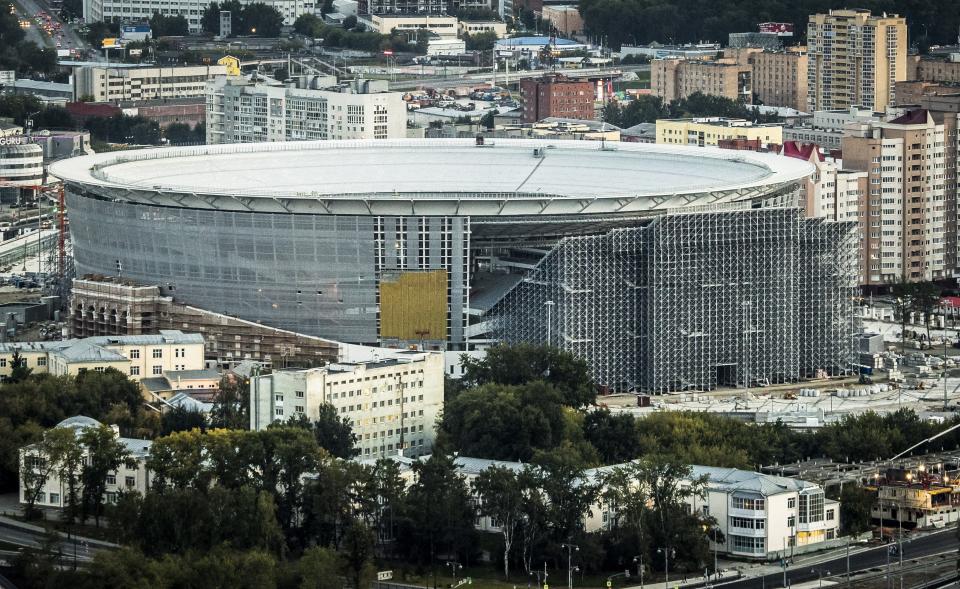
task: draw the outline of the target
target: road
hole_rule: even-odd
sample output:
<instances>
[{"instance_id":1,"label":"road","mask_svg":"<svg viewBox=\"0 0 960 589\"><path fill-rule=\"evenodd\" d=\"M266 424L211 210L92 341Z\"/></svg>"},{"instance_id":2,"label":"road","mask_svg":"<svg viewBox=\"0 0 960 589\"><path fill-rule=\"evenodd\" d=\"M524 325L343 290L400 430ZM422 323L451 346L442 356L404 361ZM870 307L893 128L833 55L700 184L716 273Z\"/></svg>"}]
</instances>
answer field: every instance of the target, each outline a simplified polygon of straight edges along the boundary
<instances>
[{"instance_id":1,"label":"road","mask_svg":"<svg viewBox=\"0 0 960 589\"><path fill-rule=\"evenodd\" d=\"M74 30L73 26L63 22L56 11L52 10L47 3L40 0L12 0L18 13L30 19L31 23L27 38L36 42L42 46L54 48L56 45L36 23L33 19L35 15L42 11L50 14L53 20L62 24L61 30L63 35L61 43L63 49L75 47L86 52L90 47L83 38Z\"/></svg>"},{"instance_id":2,"label":"road","mask_svg":"<svg viewBox=\"0 0 960 589\"><path fill-rule=\"evenodd\" d=\"M60 553L64 559L73 560L75 557L77 562L90 562L97 551L105 549L101 544L92 542L85 538L67 537L63 536L51 546L48 545L49 537L46 533L36 531L8 523L7 518L0 518L0 542L28 548L33 548L37 549L48 546L55 552Z\"/></svg>"},{"instance_id":3,"label":"road","mask_svg":"<svg viewBox=\"0 0 960 589\"><path fill-rule=\"evenodd\" d=\"M955 527L946 529L913 539L903 544L903 560L905 566L913 559L957 550L960 545ZM834 577L834 583L839 581L846 575L846 558L842 550L839 557L796 566L787 570L788 585L795 585L806 582L816 581L822 577ZM852 550L850 557L850 568L852 572L879 569L874 572L881 572L885 570L887 561L887 551L890 545L883 545L860 551ZM771 589L784 587L784 576L782 571L761 576L750 577L716 586L726 589ZM898 555L890 555L892 577L896 577L899 559Z\"/></svg>"}]
</instances>

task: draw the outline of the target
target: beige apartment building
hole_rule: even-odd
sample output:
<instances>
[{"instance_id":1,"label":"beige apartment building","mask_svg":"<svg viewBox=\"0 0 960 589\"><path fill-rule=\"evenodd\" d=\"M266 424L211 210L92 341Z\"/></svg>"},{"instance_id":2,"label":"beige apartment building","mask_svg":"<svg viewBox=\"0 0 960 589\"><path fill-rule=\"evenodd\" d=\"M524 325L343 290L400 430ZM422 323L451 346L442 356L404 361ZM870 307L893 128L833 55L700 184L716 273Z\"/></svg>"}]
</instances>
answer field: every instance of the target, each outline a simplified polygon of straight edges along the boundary
<instances>
[{"instance_id":1,"label":"beige apartment building","mask_svg":"<svg viewBox=\"0 0 960 589\"><path fill-rule=\"evenodd\" d=\"M398 351L387 357L369 362L339 363L311 369L281 370L252 379L250 397L250 426L252 430L262 430L272 423L303 415L312 421L318 418L321 405L330 403L342 417L351 420L361 458L385 458L401 452L409 456L429 455L435 439L435 423L443 407L444 385L444 360L441 352Z\"/></svg>"},{"instance_id":2,"label":"beige apartment building","mask_svg":"<svg viewBox=\"0 0 960 589\"><path fill-rule=\"evenodd\" d=\"M95 102L139 101L191 97L204 97L206 93L206 81L218 75L226 75L226 65L182 66L165 67L155 66L84 66L76 68L73 73L73 83L74 101L84 99Z\"/></svg>"},{"instance_id":3,"label":"beige apartment building","mask_svg":"<svg viewBox=\"0 0 960 589\"><path fill-rule=\"evenodd\" d=\"M698 92L703 94L719 96L748 103L752 102L751 79L750 66L741 64L734 57L712 60L656 59L651 62L651 91L653 95L661 97L665 103L687 97Z\"/></svg>"},{"instance_id":4,"label":"beige apartment building","mask_svg":"<svg viewBox=\"0 0 960 589\"><path fill-rule=\"evenodd\" d=\"M907 31L905 18L894 15L873 16L868 10L851 10L843 9L810 16L807 35L808 59L807 77L808 85L808 111L840 109L858 105L881 112L894 101L895 82L906 79Z\"/></svg>"},{"instance_id":5,"label":"beige apartment building","mask_svg":"<svg viewBox=\"0 0 960 589\"><path fill-rule=\"evenodd\" d=\"M956 269L956 214L957 114L916 109L885 122L873 124L864 131L844 138L842 143L844 167L866 171L868 193L862 200L859 212L863 233L864 284L879 284L900 281L925 281L951 277Z\"/></svg>"},{"instance_id":6,"label":"beige apartment building","mask_svg":"<svg viewBox=\"0 0 960 589\"><path fill-rule=\"evenodd\" d=\"M752 89L755 99L763 105L785 107L803 111L807 108L807 92L808 82L807 78L808 58L805 48L796 48L778 52L766 51L755 53L751 56L752 72Z\"/></svg>"},{"instance_id":7,"label":"beige apartment building","mask_svg":"<svg viewBox=\"0 0 960 589\"><path fill-rule=\"evenodd\" d=\"M682 119L662 119L656 121L656 143L673 145L708 146L716 146L722 141L740 140L745 141L759 141L761 146L782 144L782 126L778 124L757 124L741 119L729 119L718 117L710 118Z\"/></svg>"}]
</instances>

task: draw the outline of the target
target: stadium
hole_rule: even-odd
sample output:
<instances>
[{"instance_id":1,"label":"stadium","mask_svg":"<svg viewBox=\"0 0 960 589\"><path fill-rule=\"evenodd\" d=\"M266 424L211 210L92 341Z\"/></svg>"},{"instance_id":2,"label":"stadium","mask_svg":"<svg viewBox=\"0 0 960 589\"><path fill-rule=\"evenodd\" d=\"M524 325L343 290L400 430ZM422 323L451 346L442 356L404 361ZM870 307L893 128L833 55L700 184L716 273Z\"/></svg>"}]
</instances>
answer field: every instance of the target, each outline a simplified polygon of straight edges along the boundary
<instances>
[{"instance_id":1,"label":"stadium","mask_svg":"<svg viewBox=\"0 0 960 589\"><path fill-rule=\"evenodd\" d=\"M751 152L625 143L429 139L425 140L300 142L171 148L93 155L56 162L50 172L64 181L76 274L115 274L163 286L179 300L204 309L343 342L436 348L454 352L479 349L495 341L549 342L587 359L598 382L611 389L660 391L791 380L816 372L845 371L855 351L856 225L803 218L798 206L812 166L805 161Z\"/></svg>"}]
</instances>

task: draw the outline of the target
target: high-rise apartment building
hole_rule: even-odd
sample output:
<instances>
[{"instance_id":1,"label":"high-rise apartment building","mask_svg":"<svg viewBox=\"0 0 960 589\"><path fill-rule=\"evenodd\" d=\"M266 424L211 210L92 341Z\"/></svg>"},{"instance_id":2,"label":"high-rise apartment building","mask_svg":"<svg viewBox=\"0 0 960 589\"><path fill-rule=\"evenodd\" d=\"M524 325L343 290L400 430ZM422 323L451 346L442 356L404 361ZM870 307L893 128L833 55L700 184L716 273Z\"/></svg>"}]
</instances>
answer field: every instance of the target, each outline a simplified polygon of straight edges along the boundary
<instances>
[{"instance_id":1,"label":"high-rise apartment building","mask_svg":"<svg viewBox=\"0 0 960 589\"><path fill-rule=\"evenodd\" d=\"M844 138L842 144L844 167L866 172L868 193L863 198L859 209L864 283L879 284L901 281L928 281L952 276L956 268L956 217L957 113L916 109L885 122L873 124L862 132Z\"/></svg>"},{"instance_id":2,"label":"high-rise apartment building","mask_svg":"<svg viewBox=\"0 0 960 589\"><path fill-rule=\"evenodd\" d=\"M430 453L435 437L435 425L443 407L444 385L444 362L442 352L396 352L393 357L367 362L331 364L320 368L275 371L271 374L254 378L250 390L250 425L252 430L260 430L277 421L285 421L292 417L306 416L311 422L318 419L321 405L331 404L340 416L348 418L357 437L355 446L362 458L384 458L402 452L415 456Z\"/></svg>"},{"instance_id":3,"label":"high-rise apartment building","mask_svg":"<svg viewBox=\"0 0 960 589\"><path fill-rule=\"evenodd\" d=\"M907 35L906 19L895 15L874 16L867 10L832 10L827 14L811 15L808 25L808 111L841 109L855 104L881 112L894 101L895 82L906 79Z\"/></svg>"},{"instance_id":4,"label":"high-rise apartment building","mask_svg":"<svg viewBox=\"0 0 960 589\"><path fill-rule=\"evenodd\" d=\"M220 76L207 84L206 129L208 144L272 141L345 139L393 139L406 137L406 106L400 93L387 91L386 81L354 80L347 86L335 86L336 81L333 77L299 78L297 87L275 83L257 82L238 77Z\"/></svg>"}]
</instances>

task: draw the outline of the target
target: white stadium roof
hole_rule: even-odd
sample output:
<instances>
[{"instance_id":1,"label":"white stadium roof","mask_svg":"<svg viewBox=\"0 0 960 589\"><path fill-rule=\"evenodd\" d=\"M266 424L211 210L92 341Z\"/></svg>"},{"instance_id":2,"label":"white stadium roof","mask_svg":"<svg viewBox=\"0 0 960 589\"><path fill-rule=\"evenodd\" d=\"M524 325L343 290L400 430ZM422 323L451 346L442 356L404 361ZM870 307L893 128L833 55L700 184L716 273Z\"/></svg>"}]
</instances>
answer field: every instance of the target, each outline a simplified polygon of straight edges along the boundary
<instances>
[{"instance_id":1,"label":"white stadium roof","mask_svg":"<svg viewBox=\"0 0 960 589\"><path fill-rule=\"evenodd\" d=\"M797 181L812 173L812 165L802 160L752 152L650 144L496 139L479 148L472 139L423 139L411 140L286 142L155 149L106 153L63 160L52 165L51 173L74 186L115 198L172 206L280 212L355 214L452 214L457 215L608 214L745 199ZM542 149L543 157L536 157L533 149Z\"/></svg>"}]
</instances>

